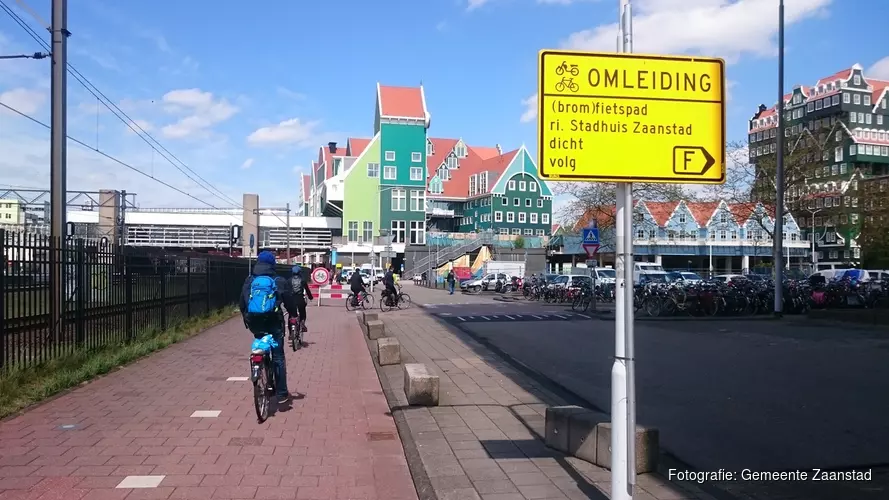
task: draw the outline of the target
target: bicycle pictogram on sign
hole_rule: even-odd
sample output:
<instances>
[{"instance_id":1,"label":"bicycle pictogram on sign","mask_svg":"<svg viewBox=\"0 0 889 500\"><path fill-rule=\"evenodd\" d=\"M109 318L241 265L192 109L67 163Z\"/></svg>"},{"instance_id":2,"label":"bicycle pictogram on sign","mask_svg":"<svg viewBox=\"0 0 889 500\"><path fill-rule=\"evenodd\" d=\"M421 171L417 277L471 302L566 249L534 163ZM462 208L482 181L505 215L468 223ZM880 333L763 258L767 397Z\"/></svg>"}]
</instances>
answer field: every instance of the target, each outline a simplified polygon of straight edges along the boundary
<instances>
[{"instance_id":1,"label":"bicycle pictogram on sign","mask_svg":"<svg viewBox=\"0 0 889 500\"><path fill-rule=\"evenodd\" d=\"M565 92L566 89L571 91L575 93L579 91L579 85L575 82L573 78L564 77L554 85L557 92Z\"/></svg>"}]
</instances>

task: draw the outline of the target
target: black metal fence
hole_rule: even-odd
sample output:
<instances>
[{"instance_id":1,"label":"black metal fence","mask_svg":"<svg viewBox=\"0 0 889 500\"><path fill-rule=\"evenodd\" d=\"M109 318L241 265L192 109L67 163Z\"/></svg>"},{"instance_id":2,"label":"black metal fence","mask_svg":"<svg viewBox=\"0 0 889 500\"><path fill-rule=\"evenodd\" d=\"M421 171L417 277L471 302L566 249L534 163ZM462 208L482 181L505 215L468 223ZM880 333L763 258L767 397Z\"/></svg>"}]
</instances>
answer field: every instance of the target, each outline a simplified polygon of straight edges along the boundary
<instances>
[{"instance_id":1,"label":"black metal fence","mask_svg":"<svg viewBox=\"0 0 889 500\"><path fill-rule=\"evenodd\" d=\"M0 248L3 258L3 272L0 278L0 309L4 312L0 327L0 372L31 367L79 349L91 349L131 340L138 336L166 330L187 319L236 303L244 280L249 272L248 260L194 253L172 253L159 249L124 247L107 248L96 242L81 240L67 241L63 247L49 237L0 231ZM62 266L61 292L53 293L50 283L51 266Z\"/></svg>"}]
</instances>

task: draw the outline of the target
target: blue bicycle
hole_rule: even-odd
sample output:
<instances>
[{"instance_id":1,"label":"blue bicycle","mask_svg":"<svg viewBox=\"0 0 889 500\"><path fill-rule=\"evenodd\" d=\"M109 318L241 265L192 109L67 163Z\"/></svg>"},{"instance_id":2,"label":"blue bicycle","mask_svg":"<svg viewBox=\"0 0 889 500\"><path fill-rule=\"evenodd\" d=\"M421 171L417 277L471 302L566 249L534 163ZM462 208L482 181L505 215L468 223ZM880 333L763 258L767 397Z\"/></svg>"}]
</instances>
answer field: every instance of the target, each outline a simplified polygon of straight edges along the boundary
<instances>
[{"instance_id":1,"label":"blue bicycle","mask_svg":"<svg viewBox=\"0 0 889 500\"><path fill-rule=\"evenodd\" d=\"M255 339L251 346L251 355L250 359L251 375L254 391L254 404L259 423L263 422L268 418L271 398L275 391L274 371L272 361L272 349L278 346L272 335L268 334L259 339Z\"/></svg>"}]
</instances>

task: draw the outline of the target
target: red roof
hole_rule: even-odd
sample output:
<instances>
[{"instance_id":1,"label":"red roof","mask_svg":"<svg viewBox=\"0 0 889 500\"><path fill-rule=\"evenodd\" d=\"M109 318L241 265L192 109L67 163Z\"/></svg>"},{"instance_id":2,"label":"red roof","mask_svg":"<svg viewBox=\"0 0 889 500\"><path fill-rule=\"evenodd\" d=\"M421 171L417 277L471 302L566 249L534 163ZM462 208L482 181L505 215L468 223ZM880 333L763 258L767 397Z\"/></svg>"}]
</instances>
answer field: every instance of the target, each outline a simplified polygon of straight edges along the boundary
<instances>
[{"instance_id":1,"label":"red roof","mask_svg":"<svg viewBox=\"0 0 889 500\"><path fill-rule=\"evenodd\" d=\"M310 198L311 188L311 180L310 176L306 174L302 174L301 178L303 194L303 202L309 202Z\"/></svg>"},{"instance_id":2,"label":"red roof","mask_svg":"<svg viewBox=\"0 0 889 500\"><path fill-rule=\"evenodd\" d=\"M652 217L659 226L664 226L674 211L678 204L678 202L644 202L645 207L647 208Z\"/></svg>"},{"instance_id":3,"label":"red roof","mask_svg":"<svg viewBox=\"0 0 889 500\"><path fill-rule=\"evenodd\" d=\"M482 158L486 160L500 155L502 153L495 147L473 147L476 153Z\"/></svg>"},{"instance_id":4,"label":"red roof","mask_svg":"<svg viewBox=\"0 0 889 500\"><path fill-rule=\"evenodd\" d=\"M831 83L837 81L835 80L847 81L851 78L852 74L852 69L851 67L840 71L828 77L820 79L816 82L815 87L825 84Z\"/></svg>"},{"instance_id":5,"label":"red roof","mask_svg":"<svg viewBox=\"0 0 889 500\"><path fill-rule=\"evenodd\" d=\"M433 147L433 155L426 155L427 175L430 179L437 173L437 169L444 163L447 157L459 141L456 139L428 138L428 141L432 143ZM445 186L450 181L444 181Z\"/></svg>"},{"instance_id":6,"label":"red roof","mask_svg":"<svg viewBox=\"0 0 889 500\"><path fill-rule=\"evenodd\" d=\"M386 86L378 85L378 100L381 116L426 119L426 114L425 101L422 87L404 87Z\"/></svg>"},{"instance_id":7,"label":"red roof","mask_svg":"<svg viewBox=\"0 0 889 500\"><path fill-rule=\"evenodd\" d=\"M888 87L889 89L889 81L887 81L870 78L868 81L873 86L872 103L875 106L877 106L884 92L889 92Z\"/></svg>"},{"instance_id":8,"label":"red roof","mask_svg":"<svg viewBox=\"0 0 889 500\"><path fill-rule=\"evenodd\" d=\"M719 206L721 202L688 202L686 205L699 226L703 227L708 223L713 214Z\"/></svg>"},{"instance_id":9,"label":"red roof","mask_svg":"<svg viewBox=\"0 0 889 500\"><path fill-rule=\"evenodd\" d=\"M469 196L469 180L472 175L486 171L490 172L488 180L488 193L492 189L502 173L508 166L519 150L517 149L492 158L486 159L479 155L473 147L467 145L467 157L459 159L459 168L451 171L451 179L443 182L443 193L439 196L451 198L465 198Z\"/></svg>"},{"instance_id":10,"label":"red roof","mask_svg":"<svg viewBox=\"0 0 889 500\"><path fill-rule=\"evenodd\" d=\"M353 157L357 157L361 155L370 143L372 139L358 138L349 138L347 146L347 155Z\"/></svg>"}]
</instances>

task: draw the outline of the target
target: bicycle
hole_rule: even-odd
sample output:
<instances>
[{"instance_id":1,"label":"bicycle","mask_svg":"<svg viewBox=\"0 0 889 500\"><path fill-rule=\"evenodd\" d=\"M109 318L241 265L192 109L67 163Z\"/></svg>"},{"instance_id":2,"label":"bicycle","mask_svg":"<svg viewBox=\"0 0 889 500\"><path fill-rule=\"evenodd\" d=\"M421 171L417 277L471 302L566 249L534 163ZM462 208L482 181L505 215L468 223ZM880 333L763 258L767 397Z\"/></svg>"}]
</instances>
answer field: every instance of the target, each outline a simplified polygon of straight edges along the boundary
<instances>
[{"instance_id":1,"label":"bicycle","mask_svg":"<svg viewBox=\"0 0 889 500\"><path fill-rule=\"evenodd\" d=\"M263 422L268 418L271 398L275 390L274 370L272 363L272 348L277 347L277 343L271 334L267 334L261 338L254 340L251 346L250 366L251 370L251 380L253 384L255 409L259 423Z\"/></svg>"},{"instance_id":2,"label":"bicycle","mask_svg":"<svg viewBox=\"0 0 889 500\"><path fill-rule=\"evenodd\" d=\"M402 309L408 309L412 303L411 299L409 295L400 291L402 287L396 285L397 292L393 304L392 298L384 295L381 297L380 308L382 312L388 312L395 308Z\"/></svg>"},{"instance_id":3,"label":"bicycle","mask_svg":"<svg viewBox=\"0 0 889 500\"><path fill-rule=\"evenodd\" d=\"M578 92L580 86L571 78L563 77L561 81L557 82L555 85L555 90L558 92L565 92L566 88L572 92Z\"/></svg>"},{"instance_id":4,"label":"bicycle","mask_svg":"<svg viewBox=\"0 0 889 500\"><path fill-rule=\"evenodd\" d=\"M556 74L560 76L564 74L566 71L575 77L579 75L579 70L578 65L574 64L570 65L570 68L566 61L563 61L561 65L557 66L555 70Z\"/></svg>"},{"instance_id":5,"label":"bicycle","mask_svg":"<svg viewBox=\"0 0 889 500\"><path fill-rule=\"evenodd\" d=\"M357 301L357 305L354 305L352 301L356 299L354 292L349 294L346 299L346 310L349 311L357 310L359 306L362 310L372 309L373 306L374 297L366 292L360 292Z\"/></svg>"},{"instance_id":6,"label":"bicycle","mask_svg":"<svg viewBox=\"0 0 889 500\"><path fill-rule=\"evenodd\" d=\"M300 349L302 345L302 333L304 325L304 320L300 317L297 316L295 322L288 321L289 333L289 339L291 343L292 350L296 351Z\"/></svg>"}]
</instances>

